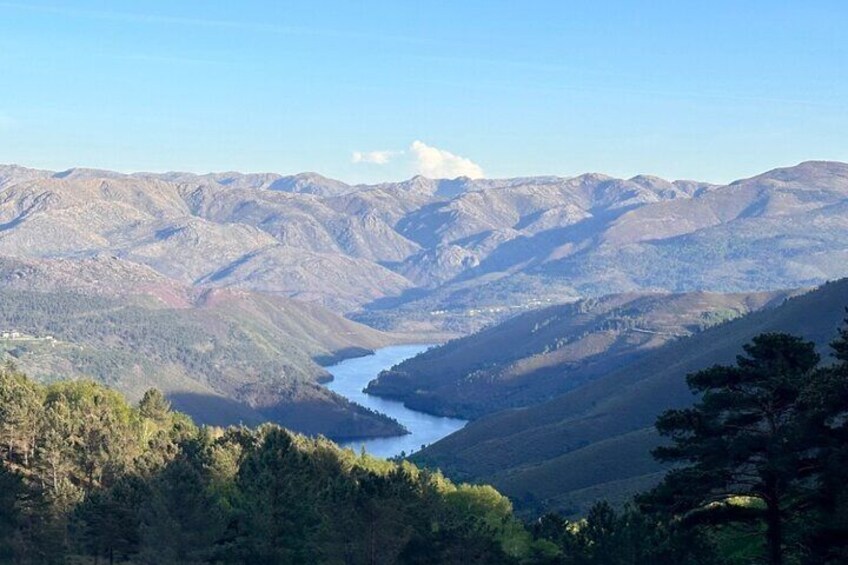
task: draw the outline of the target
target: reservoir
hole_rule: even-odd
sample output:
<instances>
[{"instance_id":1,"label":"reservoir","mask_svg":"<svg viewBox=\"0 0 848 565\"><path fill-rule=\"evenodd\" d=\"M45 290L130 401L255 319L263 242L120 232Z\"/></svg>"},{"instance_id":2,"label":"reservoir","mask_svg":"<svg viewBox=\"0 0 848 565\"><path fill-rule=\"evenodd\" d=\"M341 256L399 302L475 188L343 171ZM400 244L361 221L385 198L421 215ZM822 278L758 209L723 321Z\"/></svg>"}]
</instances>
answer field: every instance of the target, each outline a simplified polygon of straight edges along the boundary
<instances>
[{"instance_id":1,"label":"reservoir","mask_svg":"<svg viewBox=\"0 0 848 565\"><path fill-rule=\"evenodd\" d=\"M428 445L462 428L468 421L436 416L409 409L401 402L367 394L362 391L380 372L431 347L430 345L399 345L379 349L372 355L347 360L325 368L333 376L333 380L325 385L329 389L345 397L351 401L393 418L412 433L402 436L357 440L341 444L358 451L363 445L367 452L373 455L386 458L398 455L402 452L409 454L420 449L422 445Z\"/></svg>"}]
</instances>

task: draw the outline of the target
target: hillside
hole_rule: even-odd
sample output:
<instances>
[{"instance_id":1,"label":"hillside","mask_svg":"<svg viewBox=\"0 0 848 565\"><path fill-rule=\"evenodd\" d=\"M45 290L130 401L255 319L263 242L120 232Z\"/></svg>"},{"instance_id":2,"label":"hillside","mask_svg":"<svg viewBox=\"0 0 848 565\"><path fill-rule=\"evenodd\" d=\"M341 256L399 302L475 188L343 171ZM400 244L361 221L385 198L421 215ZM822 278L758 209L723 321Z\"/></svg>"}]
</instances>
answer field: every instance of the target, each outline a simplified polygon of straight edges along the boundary
<instances>
[{"instance_id":1,"label":"hillside","mask_svg":"<svg viewBox=\"0 0 848 565\"><path fill-rule=\"evenodd\" d=\"M4 563L63 563L102 562L175 564L226 563L527 563L550 543L538 543L513 515L510 501L490 487L452 483L439 473L419 469L407 462L391 462L340 448L325 438L308 438L270 424L253 429L243 426L224 428L199 427L182 413L174 412L159 391L149 390L135 406L115 391L86 380L59 381L43 387L5 364L0 369L0 426L0 560Z\"/></svg>"},{"instance_id":2,"label":"hillside","mask_svg":"<svg viewBox=\"0 0 848 565\"><path fill-rule=\"evenodd\" d=\"M604 375L625 364L631 363L670 341L691 335L708 327L781 302L793 293L776 291L745 294L722 294L699 292L683 294L627 294L580 300L570 304L549 307L519 315L467 337L456 339L411 358L384 372L368 386L367 392L401 400L409 407L441 415L472 418L500 410L538 403Z\"/></svg>"},{"instance_id":3,"label":"hillside","mask_svg":"<svg viewBox=\"0 0 848 565\"><path fill-rule=\"evenodd\" d=\"M652 426L658 414L669 408L689 405L694 400L684 380L688 373L719 363L731 363L750 339L763 332L788 332L814 341L826 355L827 345L835 336L848 304L848 280L843 279L787 301L778 307L762 310L711 328L687 338L672 342L597 379L541 404L492 414L472 422L462 430L432 445L413 458L420 463L439 466L452 477L490 482L517 501L526 510L558 509L567 512L580 512L600 496L621 500L659 480L662 467L652 460L649 450L659 442Z\"/></svg>"},{"instance_id":4,"label":"hillside","mask_svg":"<svg viewBox=\"0 0 848 565\"><path fill-rule=\"evenodd\" d=\"M403 434L403 430L397 423L352 404L318 384L329 375L319 366L387 344L390 337L334 315L319 306L247 291L190 288L174 283L148 268L112 257L81 260L0 261L0 352L10 355L21 368L43 381L72 377L92 377L136 399L153 386L166 393L174 405L203 423L218 424L276 422L305 433L319 433L338 439Z\"/></svg>"},{"instance_id":5,"label":"hillside","mask_svg":"<svg viewBox=\"0 0 848 565\"><path fill-rule=\"evenodd\" d=\"M319 304L380 329L430 335L465 334L523 311L585 297L631 292L746 292L810 286L848 275L848 203L848 164L832 162L807 162L722 186L693 181L669 181L645 175L623 180L595 173L571 177L436 180L418 177L402 182L352 186L312 173L289 176L270 174L119 173L85 169L51 172L6 165L0 168L0 255L19 258L73 259L109 255L142 264L185 286L238 288L275 294Z\"/></svg>"}]
</instances>

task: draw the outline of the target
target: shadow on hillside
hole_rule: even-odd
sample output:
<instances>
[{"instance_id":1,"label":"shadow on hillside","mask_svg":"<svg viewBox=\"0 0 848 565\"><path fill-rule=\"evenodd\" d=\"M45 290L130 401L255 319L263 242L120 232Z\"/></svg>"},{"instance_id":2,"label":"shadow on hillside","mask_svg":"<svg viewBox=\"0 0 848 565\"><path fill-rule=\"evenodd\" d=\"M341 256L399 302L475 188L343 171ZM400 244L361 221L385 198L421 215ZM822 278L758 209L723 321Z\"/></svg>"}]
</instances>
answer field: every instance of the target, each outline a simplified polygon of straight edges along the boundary
<instances>
[{"instance_id":1,"label":"shadow on hillside","mask_svg":"<svg viewBox=\"0 0 848 565\"><path fill-rule=\"evenodd\" d=\"M223 426L244 424L250 426L258 425L268 419L247 404L231 399L211 394L187 392L179 392L166 395L173 409L187 414L193 418L196 423L217 426Z\"/></svg>"},{"instance_id":2,"label":"shadow on hillside","mask_svg":"<svg viewBox=\"0 0 848 565\"><path fill-rule=\"evenodd\" d=\"M593 215L567 226L547 229L531 235L521 235L500 245L476 267L460 273L448 283L460 282L478 277L489 272L508 271L522 265L522 269L537 267L550 260L552 255L561 247L570 244L581 247L589 241L596 241L610 225L627 212L639 206L626 206L612 210L596 211ZM560 259L553 262L555 264L563 261ZM460 239L459 244L464 244Z\"/></svg>"}]
</instances>

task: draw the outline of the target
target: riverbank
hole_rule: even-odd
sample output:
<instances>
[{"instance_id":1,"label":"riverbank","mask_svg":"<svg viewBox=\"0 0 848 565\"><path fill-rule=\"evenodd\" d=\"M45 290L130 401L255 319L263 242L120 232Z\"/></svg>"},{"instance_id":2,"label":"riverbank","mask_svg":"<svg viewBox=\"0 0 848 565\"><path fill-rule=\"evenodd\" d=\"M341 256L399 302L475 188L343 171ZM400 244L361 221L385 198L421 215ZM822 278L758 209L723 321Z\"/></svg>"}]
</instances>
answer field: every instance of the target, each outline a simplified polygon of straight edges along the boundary
<instances>
[{"instance_id":1,"label":"riverbank","mask_svg":"<svg viewBox=\"0 0 848 565\"><path fill-rule=\"evenodd\" d=\"M387 457L407 455L420 449L424 445L428 445L464 427L466 420L436 416L408 408L401 402L365 393L364 389L380 372L433 346L429 344L392 345L378 349L371 355L347 359L339 363L325 368L333 377L331 381L323 383L328 389L364 407L386 415L396 420L411 433L405 435L392 437L370 438L345 442L341 444L356 449L364 447L366 451L376 456Z\"/></svg>"}]
</instances>

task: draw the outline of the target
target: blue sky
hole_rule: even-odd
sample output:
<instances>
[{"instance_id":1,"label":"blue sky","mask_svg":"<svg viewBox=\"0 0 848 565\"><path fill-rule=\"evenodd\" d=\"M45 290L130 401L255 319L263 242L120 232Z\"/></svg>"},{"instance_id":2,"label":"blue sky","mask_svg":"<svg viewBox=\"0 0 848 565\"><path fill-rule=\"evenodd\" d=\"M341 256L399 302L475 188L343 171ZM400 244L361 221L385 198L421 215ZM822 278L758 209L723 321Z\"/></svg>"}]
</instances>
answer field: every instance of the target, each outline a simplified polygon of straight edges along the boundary
<instances>
[{"instance_id":1,"label":"blue sky","mask_svg":"<svg viewBox=\"0 0 848 565\"><path fill-rule=\"evenodd\" d=\"M120 170L267 171L290 173L311 170L352 182L395 180L416 174L508 176L599 172L628 177L639 173L722 182L808 159L848 160L848 2L715 1L707 2L427 1L367 2L58 1L0 2L0 162L59 169L82 165Z\"/></svg>"}]
</instances>

